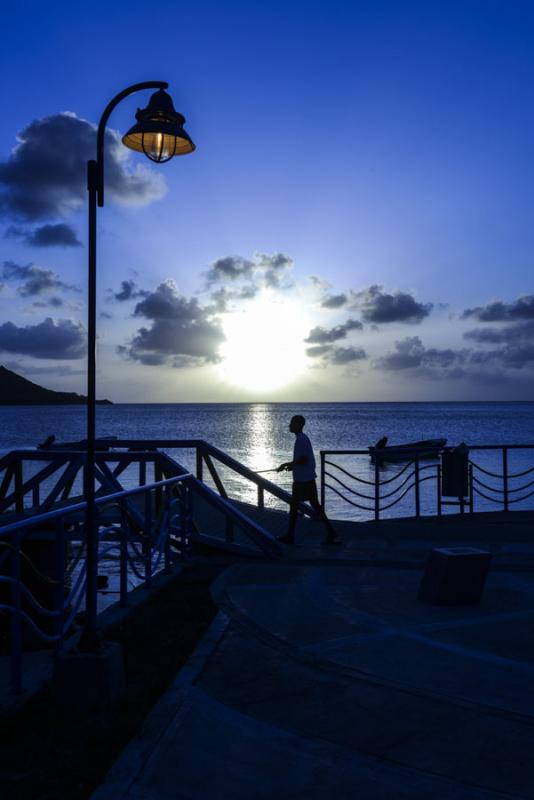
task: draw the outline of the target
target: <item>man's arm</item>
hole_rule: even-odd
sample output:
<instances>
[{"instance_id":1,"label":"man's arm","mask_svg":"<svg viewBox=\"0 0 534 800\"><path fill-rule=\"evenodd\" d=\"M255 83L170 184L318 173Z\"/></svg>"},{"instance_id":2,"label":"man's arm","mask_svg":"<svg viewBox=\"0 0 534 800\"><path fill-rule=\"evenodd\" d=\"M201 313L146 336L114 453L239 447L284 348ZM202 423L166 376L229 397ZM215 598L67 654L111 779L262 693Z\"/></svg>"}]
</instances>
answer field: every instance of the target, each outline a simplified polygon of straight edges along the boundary
<instances>
[{"instance_id":1,"label":"man's arm","mask_svg":"<svg viewBox=\"0 0 534 800\"><path fill-rule=\"evenodd\" d=\"M287 471L292 471L294 466L299 465L305 465L308 461L308 457L304 455L291 462L285 462L279 465L276 472Z\"/></svg>"}]
</instances>

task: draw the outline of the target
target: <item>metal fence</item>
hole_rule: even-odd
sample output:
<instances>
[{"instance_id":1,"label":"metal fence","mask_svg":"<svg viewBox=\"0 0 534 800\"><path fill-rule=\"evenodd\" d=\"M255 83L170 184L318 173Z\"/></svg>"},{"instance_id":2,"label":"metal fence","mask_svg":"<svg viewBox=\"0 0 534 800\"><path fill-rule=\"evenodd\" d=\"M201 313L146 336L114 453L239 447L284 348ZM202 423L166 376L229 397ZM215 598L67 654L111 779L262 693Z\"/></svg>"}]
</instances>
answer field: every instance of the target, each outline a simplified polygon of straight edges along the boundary
<instances>
[{"instance_id":1,"label":"metal fence","mask_svg":"<svg viewBox=\"0 0 534 800\"><path fill-rule=\"evenodd\" d=\"M4 619L3 648L10 659L10 683L14 693L21 693L23 651L28 648L28 633L33 641L57 650L61 649L64 640L72 631L79 612L83 610L87 577L85 559L86 540L82 521L87 503L83 502L21 519L0 528L0 619ZM98 516L99 562L115 553L119 564L119 604L126 606L131 575L149 587L154 574L162 570L169 570L172 561L187 557L191 539L191 475L186 474L148 485L107 495L97 499ZM43 571L35 562L35 547L40 544L53 553L49 568Z\"/></svg>"},{"instance_id":2,"label":"metal fence","mask_svg":"<svg viewBox=\"0 0 534 800\"><path fill-rule=\"evenodd\" d=\"M467 491L461 496L444 496L443 491L443 454L453 452L453 448L443 448L439 458L428 464L415 450L409 461L401 464L386 464L378 460L371 464L369 450L321 450L321 501L326 508L335 496L337 507L341 503L348 509L353 509L352 518L378 520L386 516L402 516L441 515L452 508L459 512L529 510L534 508L534 444L511 445L474 445L469 447L466 481ZM512 455L515 459L515 465L511 464Z\"/></svg>"}]
</instances>

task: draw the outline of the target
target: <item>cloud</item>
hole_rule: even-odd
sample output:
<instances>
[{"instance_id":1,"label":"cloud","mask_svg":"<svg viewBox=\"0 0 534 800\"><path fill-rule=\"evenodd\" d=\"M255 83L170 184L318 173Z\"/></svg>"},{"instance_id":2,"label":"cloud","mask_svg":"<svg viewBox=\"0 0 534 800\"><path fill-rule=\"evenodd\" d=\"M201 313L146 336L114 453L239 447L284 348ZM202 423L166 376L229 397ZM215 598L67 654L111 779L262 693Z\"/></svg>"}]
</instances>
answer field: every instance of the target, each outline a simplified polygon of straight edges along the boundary
<instances>
[{"instance_id":1,"label":"cloud","mask_svg":"<svg viewBox=\"0 0 534 800\"><path fill-rule=\"evenodd\" d=\"M64 302L62 298L56 296L54 296L45 301L36 301L32 303L33 307L40 308L52 307L53 308L58 308L63 306Z\"/></svg>"},{"instance_id":2,"label":"cloud","mask_svg":"<svg viewBox=\"0 0 534 800\"><path fill-rule=\"evenodd\" d=\"M57 224L46 224L31 231L27 231L11 225L6 231L6 237L21 239L26 245L34 247L46 247L53 246L76 247L81 246L81 242L78 239L75 231L71 226L64 223Z\"/></svg>"},{"instance_id":3,"label":"cloud","mask_svg":"<svg viewBox=\"0 0 534 800\"><path fill-rule=\"evenodd\" d=\"M362 348L358 348L351 346L347 347L335 347L328 356L329 363L341 365L365 359L367 358L366 351Z\"/></svg>"},{"instance_id":4,"label":"cloud","mask_svg":"<svg viewBox=\"0 0 534 800\"><path fill-rule=\"evenodd\" d=\"M210 285L217 282L236 281L241 279L250 277L255 266L253 262L240 256L228 256L218 259L212 263L207 275L207 280Z\"/></svg>"},{"instance_id":5,"label":"cloud","mask_svg":"<svg viewBox=\"0 0 534 800\"><path fill-rule=\"evenodd\" d=\"M475 341L480 344L489 344L510 343L528 341L534 339L534 319L511 324L497 328L493 327L483 328L476 328L464 333L464 339Z\"/></svg>"},{"instance_id":6,"label":"cloud","mask_svg":"<svg viewBox=\"0 0 534 800\"><path fill-rule=\"evenodd\" d=\"M294 262L287 254L278 252L272 254L256 253L252 261L241 256L226 256L213 262L206 274L206 278L208 287L218 284L246 281L258 291L263 287L287 289L292 285L289 280L289 274Z\"/></svg>"},{"instance_id":7,"label":"cloud","mask_svg":"<svg viewBox=\"0 0 534 800\"><path fill-rule=\"evenodd\" d=\"M306 349L306 355L311 358L316 359L320 358L323 365L331 364L332 365L343 365L366 359L367 355L363 348L350 346L346 347L339 347L329 344L324 344L311 347Z\"/></svg>"},{"instance_id":8,"label":"cloud","mask_svg":"<svg viewBox=\"0 0 534 800\"><path fill-rule=\"evenodd\" d=\"M18 143L7 160L0 163L0 210L4 215L28 221L62 217L86 203L87 191L86 162L95 157L96 126L70 112L66 112L31 121L17 136ZM163 177L142 163L130 168L128 154L121 143L118 133L107 128L105 135L106 165L105 183L107 195L119 204L144 205L162 197L166 190Z\"/></svg>"},{"instance_id":9,"label":"cloud","mask_svg":"<svg viewBox=\"0 0 534 800\"><path fill-rule=\"evenodd\" d=\"M362 317L365 321L378 324L399 322L413 324L419 323L428 316L433 307L432 303L424 304L417 302L411 294L399 291L391 294L385 293L381 285L373 285L359 292L351 292L350 308L361 310Z\"/></svg>"},{"instance_id":10,"label":"cloud","mask_svg":"<svg viewBox=\"0 0 534 800\"><path fill-rule=\"evenodd\" d=\"M2 268L2 277L8 281L22 281L22 285L17 287L17 293L23 297L28 297L38 295L50 290L62 290L79 291L78 287L66 283L60 280L58 275L51 270L42 268L30 263L26 265L20 265L12 261L4 261Z\"/></svg>"},{"instance_id":11,"label":"cloud","mask_svg":"<svg viewBox=\"0 0 534 800\"><path fill-rule=\"evenodd\" d=\"M121 283L121 289L117 292L112 294L113 299L119 302L123 302L134 299L141 298L145 298L151 294L147 291L138 289L136 283L132 280L123 280Z\"/></svg>"},{"instance_id":12,"label":"cloud","mask_svg":"<svg viewBox=\"0 0 534 800\"><path fill-rule=\"evenodd\" d=\"M6 368L24 376L29 375L54 375L60 377L66 377L82 375L87 375L86 369L73 369L71 365L37 366L17 361L5 361L4 364Z\"/></svg>"},{"instance_id":13,"label":"cloud","mask_svg":"<svg viewBox=\"0 0 534 800\"><path fill-rule=\"evenodd\" d=\"M255 254L256 269L263 272L263 279L266 286L272 288L282 288L283 283L287 278L289 272L293 265L293 260L285 254L278 252L270 255L262 253Z\"/></svg>"},{"instance_id":14,"label":"cloud","mask_svg":"<svg viewBox=\"0 0 534 800\"><path fill-rule=\"evenodd\" d=\"M135 308L134 316L143 317L151 321L151 327L141 327L128 346L121 346L117 349L121 355L148 365L157 365L168 363L175 367L196 366L218 361L218 348L225 338L218 320L212 318L210 310L200 306L196 298L188 299L180 295L174 282L167 280L146 296Z\"/></svg>"},{"instance_id":15,"label":"cloud","mask_svg":"<svg viewBox=\"0 0 534 800\"><path fill-rule=\"evenodd\" d=\"M82 325L66 319L55 321L49 317L39 324L20 327L11 322L7 322L0 325L0 350L7 352L30 356L41 359L53 359L64 360L81 358L86 353L86 336Z\"/></svg>"},{"instance_id":16,"label":"cloud","mask_svg":"<svg viewBox=\"0 0 534 800\"><path fill-rule=\"evenodd\" d=\"M400 371L410 369L423 368L427 371L438 370L449 370L466 362L466 351L456 351L448 349L425 348L419 336L414 336L395 341L395 350L378 359L374 363L375 368L387 371Z\"/></svg>"},{"instance_id":17,"label":"cloud","mask_svg":"<svg viewBox=\"0 0 534 800\"><path fill-rule=\"evenodd\" d=\"M484 322L493 322L523 320L534 320L534 295L526 295L519 298L514 302L507 304L501 301L495 301L484 306L467 309L461 314L461 318L465 319L473 317L479 321Z\"/></svg>"},{"instance_id":18,"label":"cloud","mask_svg":"<svg viewBox=\"0 0 534 800\"><path fill-rule=\"evenodd\" d=\"M350 330L361 330L363 327L362 323L353 319L349 319L345 323L329 329L317 326L311 330L304 342L311 344L322 344L331 343L338 340L346 338L347 334Z\"/></svg>"},{"instance_id":19,"label":"cloud","mask_svg":"<svg viewBox=\"0 0 534 800\"><path fill-rule=\"evenodd\" d=\"M329 295L322 300L321 305L322 308L331 309L337 309L347 304L348 298L345 293L334 295Z\"/></svg>"}]
</instances>

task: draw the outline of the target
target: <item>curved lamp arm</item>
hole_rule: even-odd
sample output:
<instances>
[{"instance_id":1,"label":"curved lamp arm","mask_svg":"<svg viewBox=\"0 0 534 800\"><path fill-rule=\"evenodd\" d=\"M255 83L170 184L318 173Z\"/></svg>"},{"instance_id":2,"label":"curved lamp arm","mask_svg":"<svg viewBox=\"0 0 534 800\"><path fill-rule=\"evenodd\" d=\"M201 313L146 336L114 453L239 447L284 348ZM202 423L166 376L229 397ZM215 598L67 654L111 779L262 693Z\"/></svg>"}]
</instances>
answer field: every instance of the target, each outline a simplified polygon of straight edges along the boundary
<instances>
[{"instance_id":1,"label":"curved lamp arm","mask_svg":"<svg viewBox=\"0 0 534 800\"><path fill-rule=\"evenodd\" d=\"M101 208L104 204L104 137L106 125L110 115L116 106L126 97L136 92L147 89L168 89L168 83L161 81L149 81L131 85L117 94L107 105L100 119L97 132L97 154L95 176L98 205Z\"/></svg>"}]
</instances>

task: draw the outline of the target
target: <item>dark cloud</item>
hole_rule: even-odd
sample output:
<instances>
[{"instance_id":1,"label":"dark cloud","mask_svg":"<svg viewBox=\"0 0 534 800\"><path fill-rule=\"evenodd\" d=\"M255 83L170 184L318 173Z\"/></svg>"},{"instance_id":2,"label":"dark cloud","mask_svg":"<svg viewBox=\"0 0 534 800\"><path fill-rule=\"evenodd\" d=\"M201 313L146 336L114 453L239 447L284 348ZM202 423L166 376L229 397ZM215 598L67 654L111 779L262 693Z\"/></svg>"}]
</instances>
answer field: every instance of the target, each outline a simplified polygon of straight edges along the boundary
<instances>
[{"instance_id":1,"label":"dark cloud","mask_svg":"<svg viewBox=\"0 0 534 800\"><path fill-rule=\"evenodd\" d=\"M2 277L8 281L22 281L21 285L17 287L17 292L23 297L28 297L38 295L50 290L62 290L79 291L79 289L73 285L68 284L60 280L57 274L51 270L42 268L33 264L21 265L11 261L4 261L2 268Z\"/></svg>"},{"instance_id":2,"label":"dark cloud","mask_svg":"<svg viewBox=\"0 0 534 800\"><path fill-rule=\"evenodd\" d=\"M330 295L324 298L321 303L321 307L328 309L337 309L347 304L348 298L346 294L343 293L335 295Z\"/></svg>"},{"instance_id":3,"label":"dark cloud","mask_svg":"<svg viewBox=\"0 0 534 800\"><path fill-rule=\"evenodd\" d=\"M150 293L148 291L139 289L133 280L123 280L121 283L121 289L117 292L112 294L113 299L119 302L122 302L135 299L148 297Z\"/></svg>"},{"instance_id":4,"label":"dark cloud","mask_svg":"<svg viewBox=\"0 0 534 800\"><path fill-rule=\"evenodd\" d=\"M53 246L76 247L81 246L81 242L78 239L75 230L69 225L62 223L57 224L47 224L35 229L30 232L14 226L10 226L6 231L6 237L11 238L16 238L22 240L26 245L34 247L48 247Z\"/></svg>"},{"instance_id":5,"label":"dark cloud","mask_svg":"<svg viewBox=\"0 0 534 800\"><path fill-rule=\"evenodd\" d=\"M433 306L431 303L426 304L418 303L412 295L404 292L397 292L390 294L383 291L383 286L373 285L359 292L351 292L350 308L361 309L362 318L366 321L379 324L397 322L414 324L419 323L428 316Z\"/></svg>"},{"instance_id":6,"label":"dark cloud","mask_svg":"<svg viewBox=\"0 0 534 800\"><path fill-rule=\"evenodd\" d=\"M325 344L334 342L346 338L347 334L350 330L361 330L363 327L362 323L356 320L350 319L345 323L329 329L317 326L311 330L304 342L311 344Z\"/></svg>"},{"instance_id":7,"label":"dark cloud","mask_svg":"<svg viewBox=\"0 0 534 800\"><path fill-rule=\"evenodd\" d=\"M127 347L122 346L118 348L119 354L147 365L157 365L169 363L176 367L195 366L218 361L218 349L225 337L218 321L212 318L210 310L200 306L196 298L188 299L178 294L177 288L173 281L169 280L161 284L135 307L134 315L151 320L151 327L141 327Z\"/></svg>"},{"instance_id":8,"label":"dark cloud","mask_svg":"<svg viewBox=\"0 0 534 800\"><path fill-rule=\"evenodd\" d=\"M207 279L209 284L220 282L234 281L250 277L254 268L254 262L239 256L227 256L214 261L207 274Z\"/></svg>"},{"instance_id":9,"label":"dark cloud","mask_svg":"<svg viewBox=\"0 0 534 800\"><path fill-rule=\"evenodd\" d=\"M64 216L85 203L87 194L86 162L95 157L96 126L72 113L61 113L33 121L19 133L17 145L7 160L0 164L0 211L12 217L27 220L50 219ZM161 197L166 190L162 176L150 170L148 166L140 163L131 170L125 148L116 132L106 129L106 192L111 199L121 203L143 205Z\"/></svg>"},{"instance_id":10,"label":"dark cloud","mask_svg":"<svg viewBox=\"0 0 534 800\"><path fill-rule=\"evenodd\" d=\"M273 288L282 288L283 284L287 281L287 276L293 265L293 260L285 254L279 252L272 254L257 253L255 257L257 269L263 272L263 279L266 286ZM283 288L288 288L286 284Z\"/></svg>"},{"instance_id":11,"label":"dark cloud","mask_svg":"<svg viewBox=\"0 0 534 800\"><path fill-rule=\"evenodd\" d=\"M206 274L208 287L220 283L247 281L255 287L255 292L264 287L285 289L290 287L288 276L294 261L288 256L282 253L267 254L263 253L256 253L252 261L241 256L228 256L215 260Z\"/></svg>"},{"instance_id":12,"label":"dark cloud","mask_svg":"<svg viewBox=\"0 0 534 800\"><path fill-rule=\"evenodd\" d=\"M62 298L56 296L54 296L45 301L35 301L32 305L37 308L44 308L48 307L57 308L64 306L64 302Z\"/></svg>"},{"instance_id":13,"label":"dark cloud","mask_svg":"<svg viewBox=\"0 0 534 800\"><path fill-rule=\"evenodd\" d=\"M213 302L213 306L210 310L214 313L225 313L229 311L233 302L237 300L249 300L254 298L259 292L259 288L251 284L248 284L237 289L233 290L227 289L224 285L210 294L210 298Z\"/></svg>"},{"instance_id":14,"label":"dark cloud","mask_svg":"<svg viewBox=\"0 0 534 800\"><path fill-rule=\"evenodd\" d=\"M77 369L73 369L70 365L36 366L30 364L17 361L5 361L4 364L6 368L24 376L29 375L52 375L60 377L67 377L87 374L85 368Z\"/></svg>"},{"instance_id":15,"label":"dark cloud","mask_svg":"<svg viewBox=\"0 0 534 800\"><path fill-rule=\"evenodd\" d=\"M366 351L362 348L358 348L351 346L347 347L334 347L332 351L328 356L328 361L333 364L341 365L365 359L367 358Z\"/></svg>"},{"instance_id":16,"label":"dark cloud","mask_svg":"<svg viewBox=\"0 0 534 800\"><path fill-rule=\"evenodd\" d=\"M508 304L501 301L496 301L487 305L465 310L461 315L461 319L474 318L481 322L494 322L524 320L534 320L534 295L526 295L519 298L512 303Z\"/></svg>"},{"instance_id":17,"label":"dark cloud","mask_svg":"<svg viewBox=\"0 0 534 800\"><path fill-rule=\"evenodd\" d=\"M492 344L511 343L529 341L534 338L534 319L499 327L477 328L464 333L464 338L482 344Z\"/></svg>"},{"instance_id":18,"label":"dark cloud","mask_svg":"<svg viewBox=\"0 0 534 800\"><path fill-rule=\"evenodd\" d=\"M81 358L86 353L86 339L85 332L81 324L66 319L55 321L49 317L37 325L30 325L19 327L11 322L7 322L0 325L0 350L7 352L30 356L36 358L65 360Z\"/></svg>"},{"instance_id":19,"label":"dark cloud","mask_svg":"<svg viewBox=\"0 0 534 800\"><path fill-rule=\"evenodd\" d=\"M375 367L387 371L396 371L421 368L428 370L449 370L465 363L467 356L466 351L456 351L448 349L425 348L419 336L405 338L395 342L395 351L375 360Z\"/></svg>"},{"instance_id":20,"label":"dark cloud","mask_svg":"<svg viewBox=\"0 0 534 800\"><path fill-rule=\"evenodd\" d=\"M306 355L311 358L316 358L321 357L331 352L334 346L331 345L317 345L306 349Z\"/></svg>"},{"instance_id":21,"label":"dark cloud","mask_svg":"<svg viewBox=\"0 0 534 800\"><path fill-rule=\"evenodd\" d=\"M364 348L350 346L346 347L339 347L329 344L324 344L311 347L306 349L306 356L316 359L320 358L323 365L331 364L332 365L343 365L368 358Z\"/></svg>"}]
</instances>

